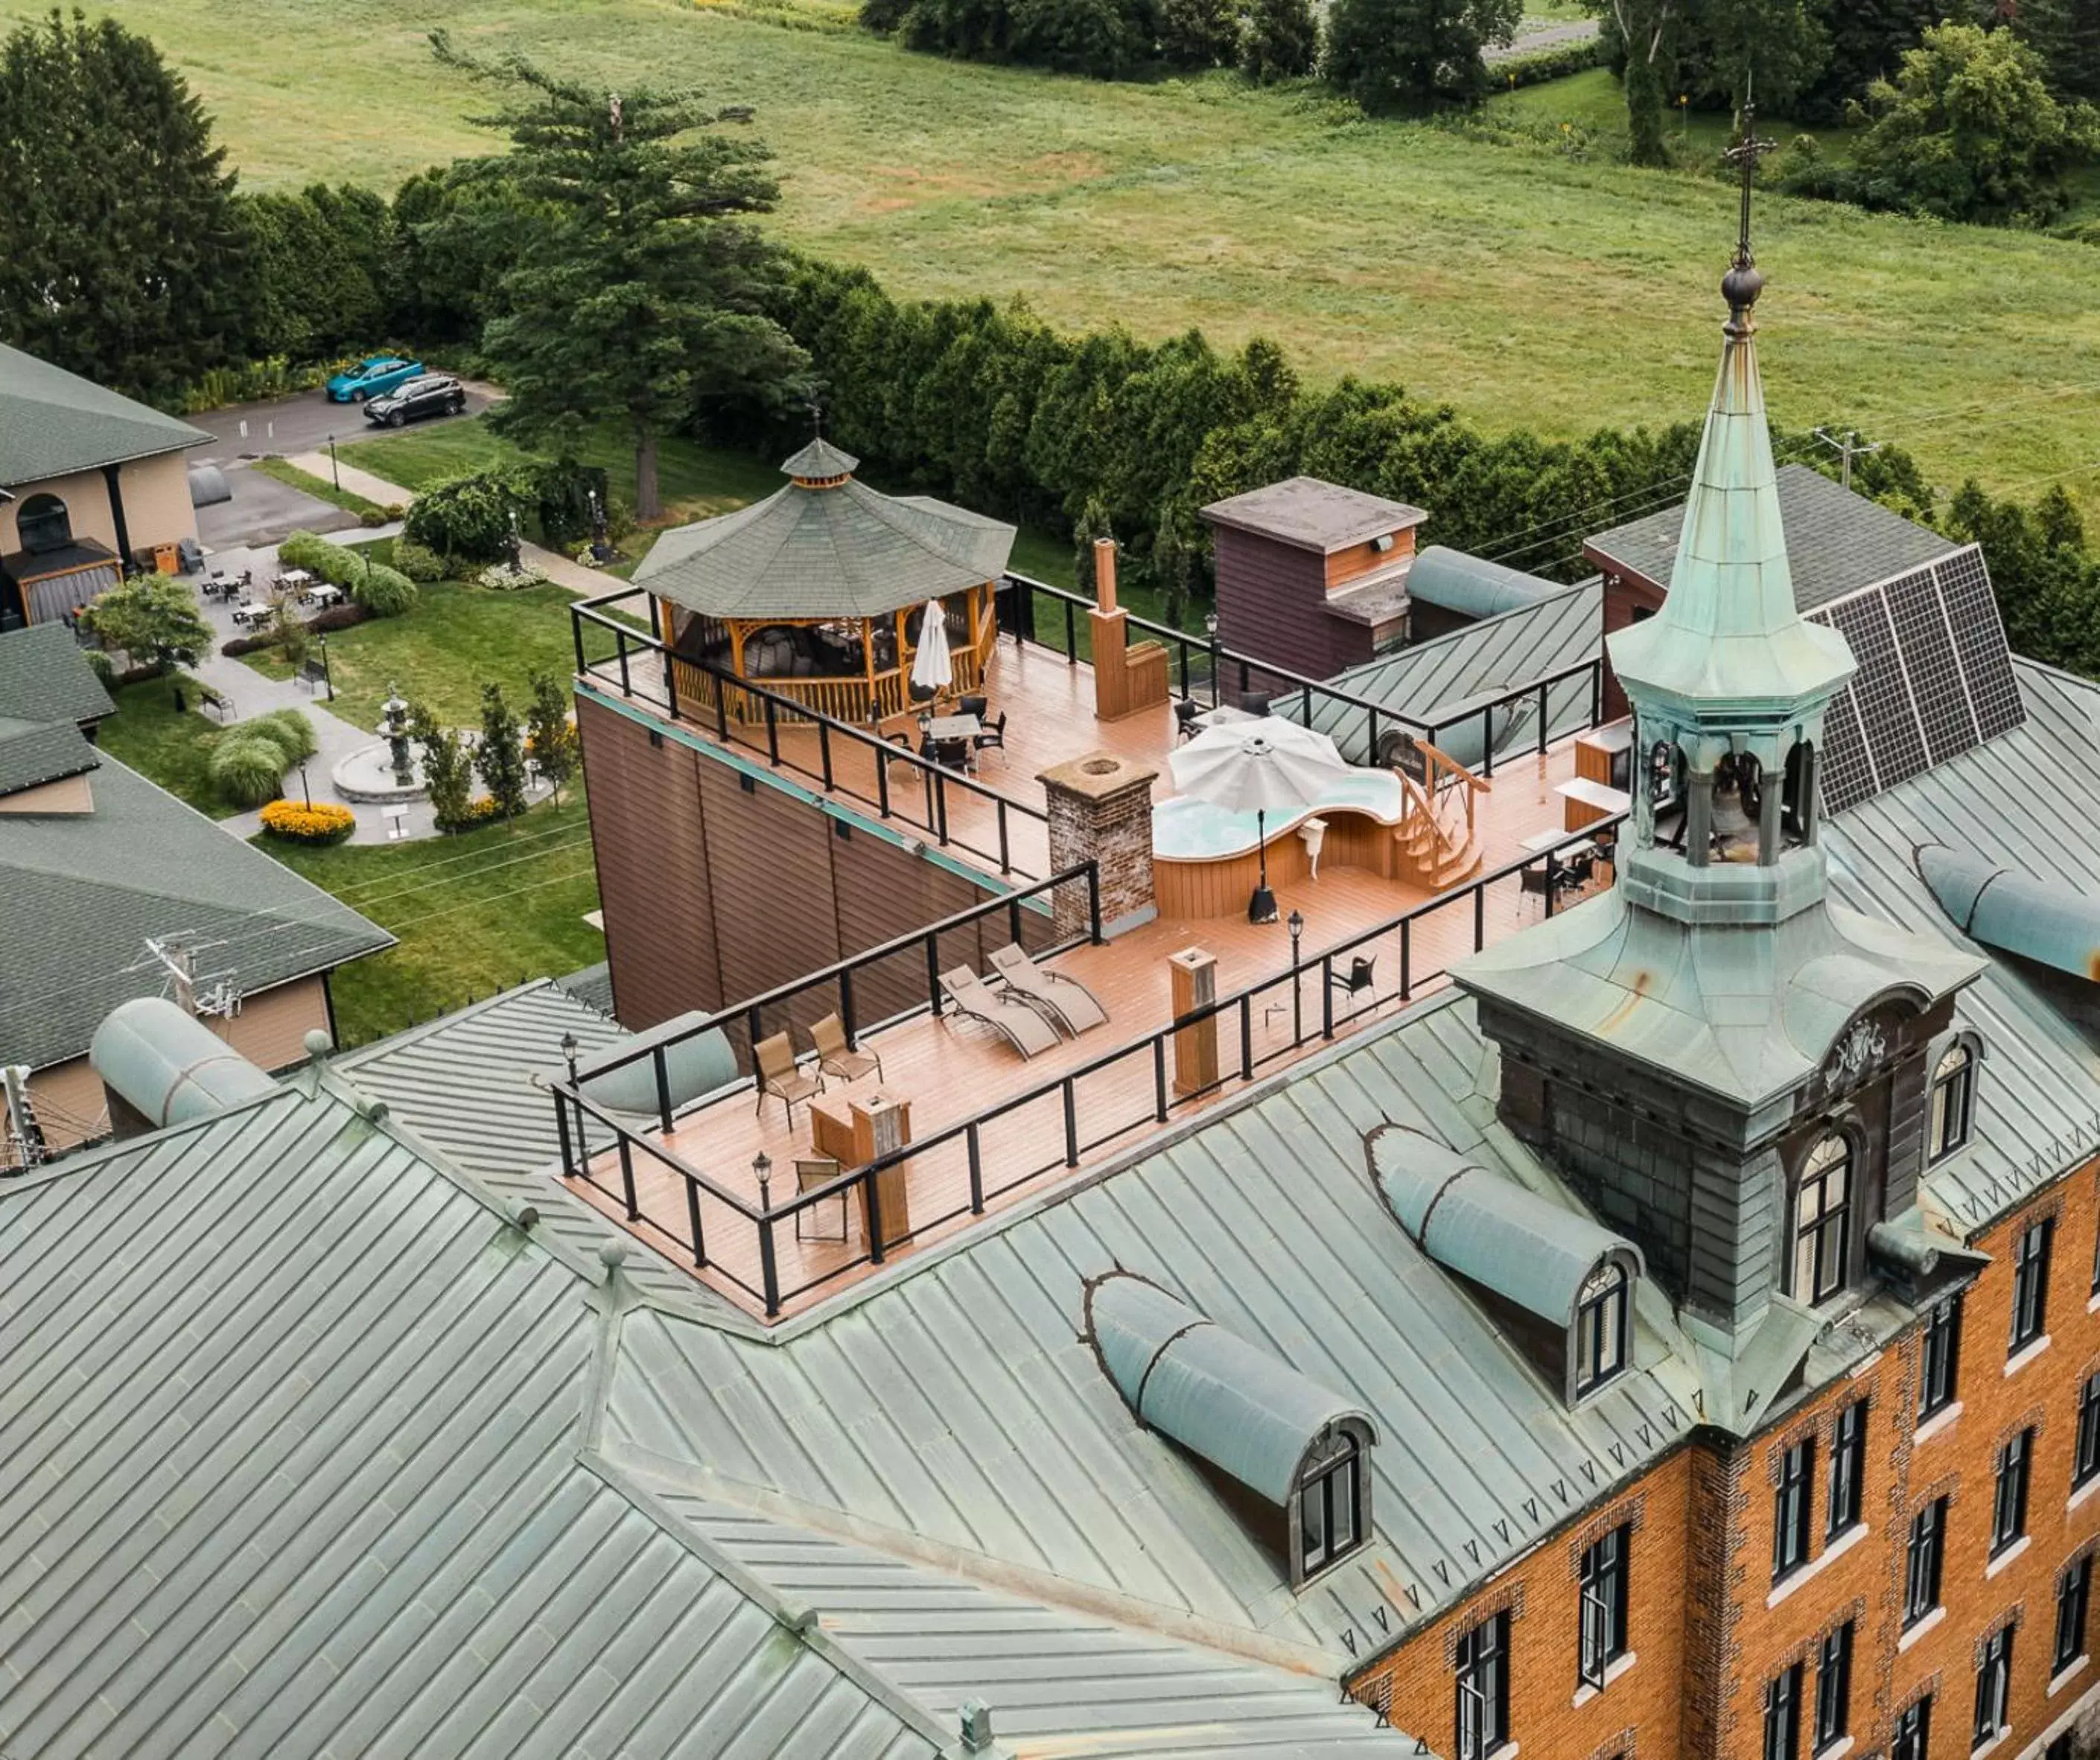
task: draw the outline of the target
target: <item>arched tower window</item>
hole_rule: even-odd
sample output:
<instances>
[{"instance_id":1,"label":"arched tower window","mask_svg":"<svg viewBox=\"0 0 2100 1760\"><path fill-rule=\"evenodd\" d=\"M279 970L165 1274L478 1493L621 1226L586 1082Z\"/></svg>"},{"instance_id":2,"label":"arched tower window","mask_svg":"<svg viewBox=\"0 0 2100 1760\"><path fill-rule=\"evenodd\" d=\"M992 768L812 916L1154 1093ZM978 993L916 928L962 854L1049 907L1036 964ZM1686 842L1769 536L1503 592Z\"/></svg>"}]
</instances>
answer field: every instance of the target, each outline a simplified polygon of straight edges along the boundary
<instances>
[{"instance_id":1,"label":"arched tower window","mask_svg":"<svg viewBox=\"0 0 2100 1760\"><path fill-rule=\"evenodd\" d=\"M1854 1167L1851 1145L1844 1136L1833 1131L1819 1139L1807 1157L1796 1186L1793 1210L1792 1295L1809 1305L1818 1305L1841 1291L1846 1284Z\"/></svg>"},{"instance_id":2,"label":"arched tower window","mask_svg":"<svg viewBox=\"0 0 2100 1760\"><path fill-rule=\"evenodd\" d=\"M1579 1399L1614 1377L1626 1367L1628 1354L1630 1282L1624 1266L1616 1259L1603 1263L1585 1281L1578 1295L1575 1322L1573 1392Z\"/></svg>"},{"instance_id":3,"label":"arched tower window","mask_svg":"<svg viewBox=\"0 0 2100 1760\"><path fill-rule=\"evenodd\" d=\"M1942 1054L1933 1072L1928 1130L1928 1159L1936 1162L1965 1144L1970 1136L1974 1070L1974 1052L1967 1043L1957 1042Z\"/></svg>"},{"instance_id":4,"label":"arched tower window","mask_svg":"<svg viewBox=\"0 0 2100 1760\"><path fill-rule=\"evenodd\" d=\"M1368 1484L1364 1460L1365 1440L1355 1425L1340 1423L1308 1453L1295 1493L1299 1542L1299 1573L1300 1580L1311 1577L1361 1545L1370 1534Z\"/></svg>"},{"instance_id":5,"label":"arched tower window","mask_svg":"<svg viewBox=\"0 0 2100 1760\"><path fill-rule=\"evenodd\" d=\"M27 553L39 554L62 549L72 542L69 512L64 501L55 495L44 492L29 496L21 505L16 516L16 529L21 549Z\"/></svg>"}]
</instances>

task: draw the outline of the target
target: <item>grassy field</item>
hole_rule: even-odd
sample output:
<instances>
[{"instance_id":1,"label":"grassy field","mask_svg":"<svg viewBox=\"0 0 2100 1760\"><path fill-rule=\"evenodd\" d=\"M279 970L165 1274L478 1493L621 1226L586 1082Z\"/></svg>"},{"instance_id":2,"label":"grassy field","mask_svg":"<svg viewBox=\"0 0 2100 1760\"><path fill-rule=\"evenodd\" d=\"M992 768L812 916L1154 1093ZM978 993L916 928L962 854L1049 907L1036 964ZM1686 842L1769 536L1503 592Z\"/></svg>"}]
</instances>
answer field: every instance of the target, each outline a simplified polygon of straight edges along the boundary
<instances>
[{"instance_id":1,"label":"grassy field","mask_svg":"<svg viewBox=\"0 0 2100 1760\"><path fill-rule=\"evenodd\" d=\"M343 1044L364 1043L530 977L565 973L604 958L604 938L582 919L598 903L586 810L580 794L566 792L561 808L537 807L512 827L494 826L454 836L390 845L346 845L312 850L262 840L258 845L399 937L397 947L338 969L331 981Z\"/></svg>"},{"instance_id":2,"label":"grassy field","mask_svg":"<svg viewBox=\"0 0 2100 1760\"><path fill-rule=\"evenodd\" d=\"M156 679L122 687L112 693L119 712L99 723L97 738L99 748L210 817L225 818L240 809L219 799L209 781L206 765L223 731L217 721L197 709L194 682L184 682L189 708L183 712L175 709L175 680Z\"/></svg>"},{"instance_id":3,"label":"grassy field","mask_svg":"<svg viewBox=\"0 0 2100 1760\"><path fill-rule=\"evenodd\" d=\"M775 231L787 240L870 266L902 293L1018 296L1065 325L1119 320L1154 336L1196 324L1223 344L1275 334L1313 377L1352 371L1396 379L1491 425L1573 434L1599 422L1653 423L1696 412L1710 391L1720 316L1714 287L1733 229L1733 204L1718 183L1362 118L1308 92L1251 92L1229 76L1123 86L920 58L857 31L840 0L607 0L585 13L558 0L459 0L443 17L468 47L523 51L572 74L691 82L722 101L752 104L786 183ZM1776 416L1792 426L1839 418L1914 448L1942 483L1974 472L2004 491L2058 477L2085 492L2100 455L2100 377L2087 364L2100 340L2090 248L2036 237L1931 225L1770 199L1759 219L1768 390ZM488 97L432 64L421 37L435 14L401 0L126 0L124 20L152 34L192 76L251 185L353 178L388 184L421 165L489 143L465 121ZM43 0L0 0L12 17L40 16Z\"/></svg>"},{"instance_id":4,"label":"grassy field","mask_svg":"<svg viewBox=\"0 0 2100 1760\"><path fill-rule=\"evenodd\" d=\"M426 703L444 724L470 728L479 725L481 687L491 682L501 686L514 711L522 715L530 699L530 677L542 671L566 682L574 666L569 608L574 595L552 584L501 593L453 581L422 585L415 608L399 617L370 620L329 635L329 671L335 691L334 712L358 726L376 727L390 688L412 703ZM291 676L280 654L267 651L242 657L255 670L278 679Z\"/></svg>"}]
</instances>

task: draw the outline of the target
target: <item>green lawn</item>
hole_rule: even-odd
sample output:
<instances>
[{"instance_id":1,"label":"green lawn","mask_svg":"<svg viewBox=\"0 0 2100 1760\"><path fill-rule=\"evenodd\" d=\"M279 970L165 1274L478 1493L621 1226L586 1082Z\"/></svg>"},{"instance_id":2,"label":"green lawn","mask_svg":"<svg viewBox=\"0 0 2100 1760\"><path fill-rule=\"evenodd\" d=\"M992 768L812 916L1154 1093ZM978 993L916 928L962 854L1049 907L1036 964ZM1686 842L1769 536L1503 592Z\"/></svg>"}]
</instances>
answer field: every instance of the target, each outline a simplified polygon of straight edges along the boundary
<instances>
[{"instance_id":1,"label":"green lawn","mask_svg":"<svg viewBox=\"0 0 2100 1760\"><path fill-rule=\"evenodd\" d=\"M384 518L385 509L366 498L337 487L332 481L317 477L295 466L282 456L272 455L257 459L250 467L304 493L360 516L369 514Z\"/></svg>"},{"instance_id":2,"label":"green lawn","mask_svg":"<svg viewBox=\"0 0 2100 1760\"><path fill-rule=\"evenodd\" d=\"M241 809L220 801L209 783L206 765L223 730L216 720L197 709L195 682L182 680L190 708L179 713L174 705L176 681L157 679L121 688L112 693L119 712L100 723L97 739L101 749L210 816L223 818Z\"/></svg>"},{"instance_id":3,"label":"green lawn","mask_svg":"<svg viewBox=\"0 0 2100 1760\"><path fill-rule=\"evenodd\" d=\"M328 668L336 693L333 712L357 726L376 728L390 687L410 701L426 703L443 723L466 727L479 726L481 687L491 681L501 686L514 711L523 714L533 673L544 671L565 681L573 670L573 645L568 611L574 596L551 584L501 593L453 581L423 585L414 609L398 618L373 619L329 634ZM280 655L266 651L244 656L246 664L271 677L290 676Z\"/></svg>"},{"instance_id":4,"label":"green lawn","mask_svg":"<svg viewBox=\"0 0 2100 1760\"><path fill-rule=\"evenodd\" d=\"M346 1047L366 1043L528 977L563 973L604 958L602 935L581 920L598 903L586 812L580 793L565 792L562 806L536 808L513 827L495 826L457 836L390 845L345 845L312 850L258 839L258 845L397 935L399 946L338 969L332 981L340 1034Z\"/></svg>"},{"instance_id":5,"label":"green lawn","mask_svg":"<svg viewBox=\"0 0 2100 1760\"><path fill-rule=\"evenodd\" d=\"M1308 91L1251 91L1229 75L1120 85L921 58L850 28L845 0L603 0L585 11L559 0L456 0L443 17L466 48L531 54L571 77L691 82L719 102L752 104L785 183L776 236L872 268L902 294L1024 296L1046 316L1071 327L1118 321L1155 337L1195 324L1224 345L1269 333L1315 378L1352 372L1397 380L1488 424L1571 434L1601 422L1652 424L1697 413L1710 395L1722 316L1714 286L1735 231L1733 201L1718 181L1484 141L1434 127L1368 121ZM1759 310L1771 408L1789 426L1840 419L1913 448L1941 483L1976 472L1997 489L2029 492L2059 474L2079 493L2100 482L2100 400L2089 364L2100 344L2093 248L2032 236L1927 224L1773 198L1761 204L1758 253L1771 284ZM154 36L194 79L249 187L353 178L389 185L421 166L492 144L465 121L488 97L432 62L422 37L435 14L399 0L125 0L123 20ZM9 17L42 17L46 0L0 0ZM1590 102L1601 106L1608 77L1590 75ZM1551 107L1553 86L1518 99Z\"/></svg>"}]
</instances>

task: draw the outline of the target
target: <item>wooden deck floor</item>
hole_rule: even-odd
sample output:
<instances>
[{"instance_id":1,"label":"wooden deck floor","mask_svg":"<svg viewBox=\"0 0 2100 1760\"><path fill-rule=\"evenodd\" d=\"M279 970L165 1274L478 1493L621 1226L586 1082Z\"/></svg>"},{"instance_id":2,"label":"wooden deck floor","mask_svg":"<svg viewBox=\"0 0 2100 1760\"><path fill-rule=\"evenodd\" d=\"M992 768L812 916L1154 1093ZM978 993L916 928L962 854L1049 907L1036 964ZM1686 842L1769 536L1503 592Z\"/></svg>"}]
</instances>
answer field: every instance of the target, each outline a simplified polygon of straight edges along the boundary
<instances>
[{"instance_id":1,"label":"wooden deck floor","mask_svg":"<svg viewBox=\"0 0 2100 1760\"><path fill-rule=\"evenodd\" d=\"M1215 955L1220 996L1274 980L1244 1012L1245 1052L1258 1079L1323 1048L1320 955L1431 898L1418 889L1330 862L1317 879L1279 889L1280 915L1302 911L1306 922L1295 1007L1289 937L1283 925L1251 926L1242 917L1151 924L1104 946L1075 948L1056 964L1093 990L1111 1017L1107 1024L1027 1061L975 1024L920 1014L862 1039L885 1063L881 1086L911 1101L912 1137L922 1140L1128 1046L1136 1048L1072 1083L1072 1120L1083 1168L1156 1131L1159 1065L1145 1039L1171 1020L1167 955L1194 944ZM985 779L1040 799L1034 774L1050 763L1101 748L1162 760L1173 738L1171 719L1098 727L1092 721L1089 673L1047 651L1001 649L994 701L1008 707L1010 750L987 754ZM793 1161L814 1154L807 1112L798 1107L792 1130L777 1101L757 1111L748 1092L686 1117L667 1146L721 1186L758 1201L753 1159L763 1152L775 1171L770 1196L776 1206L794 1193ZM1064 1090L1052 1089L979 1126L978 1161L985 1208L992 1211L1069 1178ZM792 1220L771 1227L783 1314L794 1313L872 1271L858 1206L830 1204L805 1222L845 1240L798 1239ZM1563 822L1555 784L1573 773L1570 747L1504 765L1480 804L1486 870L1517 860L1527 837ZM968 1151L961 1138L928 1149L906 1164L912 1240L890 1256L952 1233L972 1220ZM758 1231L726 1206L703 1195L696 1202L710 1267L695 1274L753 1308L762 1283ZM1471 896L1458 892L1407 931L1409 995L1416 997L1442 986L1445 971L1474 947L1476 911ZM638 1151L633 1158L640 1236L690 1267L695 1204L683 1176ZM1376 955L1373 989L1352 997L1334 995L1338 1038L1391 1017L1401 995L1401 936L1390 931L1356 951ZM1175 1122L1242 1090L1242 1018L1238 1010L1217 1022L1221 1085L1202 1097L1171 1098L1175 1056L1163 1060ZM1542 900L1511 876L1487 891L1479 930L1494 941L1541 917ZM603 1154L593 1167L603 1190L579 1182L575 1189L624 1220L616 1158Z\"/></svg>"}]
</instances>

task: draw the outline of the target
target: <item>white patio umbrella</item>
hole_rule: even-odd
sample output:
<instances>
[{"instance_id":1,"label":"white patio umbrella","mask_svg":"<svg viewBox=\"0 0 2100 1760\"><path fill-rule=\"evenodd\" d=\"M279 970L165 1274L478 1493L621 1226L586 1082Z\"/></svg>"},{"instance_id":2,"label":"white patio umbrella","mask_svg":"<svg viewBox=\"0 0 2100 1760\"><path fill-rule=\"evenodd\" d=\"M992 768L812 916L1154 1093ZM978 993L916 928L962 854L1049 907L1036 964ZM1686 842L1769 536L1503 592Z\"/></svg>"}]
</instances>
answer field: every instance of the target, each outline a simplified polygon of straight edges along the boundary
<instances>
[{"instance_id":1,"label":"white patio umbrella","mask_svg":"<svg viewBox=\"0 0 2100 1760\"><path fill-rule=\"evenodd\" d=\"M911 676L911 684L918 690L936 696L953 683L953 669L947 639L944 608L938 598L929 600L923 613L920 637Z\"/></svg>"},{"instance_id":2,"label":"white patio umbrella","mask_svg":"<svg viewBox=\"0 0 2100 1760\"><path fill-rule=\"evenodd\" d=\"M1273 717L1214 726L1170 755L1170 765L1176 792L1233 813L1256 813L1260 881L1249 907L1251 921L1274 921L1276 904L1266 882L1265 816L1268 810L1285 811L1310 805L1328 787L1352 772L1330 737L1294 722Z\"/></svg>"}]
</instances>

